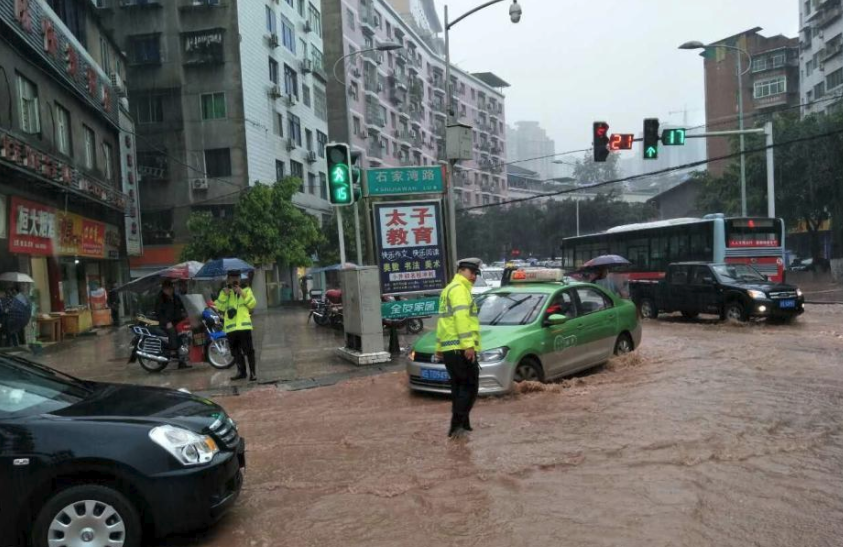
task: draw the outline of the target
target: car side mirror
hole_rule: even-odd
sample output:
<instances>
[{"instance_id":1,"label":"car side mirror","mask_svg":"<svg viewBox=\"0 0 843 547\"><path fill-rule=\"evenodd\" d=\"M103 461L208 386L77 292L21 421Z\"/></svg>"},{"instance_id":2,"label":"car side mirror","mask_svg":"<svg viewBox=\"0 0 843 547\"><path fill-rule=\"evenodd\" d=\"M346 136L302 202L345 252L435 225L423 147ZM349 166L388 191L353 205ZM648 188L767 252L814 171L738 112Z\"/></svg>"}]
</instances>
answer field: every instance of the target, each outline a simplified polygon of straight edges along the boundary
<instances>
[{"instance_id":1,"label":"car side mirror","mask_svg":"<svg viewBox=\"0 0 843 547\"><path fill-rule=\"evenodd\" d=\"M546 325L551 326L561 325L567 322L568 320L567 316L560 314L551 314L546 320Z\"/></svg>"}]
</instances>

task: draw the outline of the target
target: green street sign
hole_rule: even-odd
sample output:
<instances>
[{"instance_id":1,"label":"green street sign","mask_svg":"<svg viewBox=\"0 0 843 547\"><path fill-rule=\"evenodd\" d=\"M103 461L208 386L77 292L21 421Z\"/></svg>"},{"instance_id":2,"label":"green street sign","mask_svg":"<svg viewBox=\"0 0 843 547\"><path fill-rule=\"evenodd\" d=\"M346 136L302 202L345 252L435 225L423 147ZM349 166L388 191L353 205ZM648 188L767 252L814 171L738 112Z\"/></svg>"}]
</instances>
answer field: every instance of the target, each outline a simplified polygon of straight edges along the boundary
<instances>
[{"instance_id":1,"label":"green street sign","mask_svg":"<svg viewBox=\"0 0 843 547\"><path fill-rule=\"evenodd\" d=\"M425 166L423 167L411 167L372 169L367 170L367 196L384 196L443 193L445 189L442 166Z\"/></svg>"},{"instance_id":2,"label":"green street sign","mask_svg":"<svg viewBox=\"0 0 843 547\"><path fill-rule=\"evenodd\" d=\"M430 298L423 298L382 303L382 317L386 320L391 320L420 317L424 317L438 314L439 301L439 297L432 297Z\"/></svg>"}]
</instances>

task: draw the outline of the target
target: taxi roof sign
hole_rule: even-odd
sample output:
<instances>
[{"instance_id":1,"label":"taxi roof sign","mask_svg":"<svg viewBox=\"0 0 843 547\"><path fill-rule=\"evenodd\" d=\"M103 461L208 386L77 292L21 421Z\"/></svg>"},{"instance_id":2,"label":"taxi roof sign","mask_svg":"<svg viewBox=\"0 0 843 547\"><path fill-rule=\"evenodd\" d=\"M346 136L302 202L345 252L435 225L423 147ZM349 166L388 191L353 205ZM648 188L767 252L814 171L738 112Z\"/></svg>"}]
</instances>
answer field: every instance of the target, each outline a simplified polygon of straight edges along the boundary
<instances>
[{"instance_id":1,"label":"taxi roof sign","mask_svg":"<svg viewBox=\"0 0 843 547\"><path fill-rule=\"evenodd\" d=\"M532 268L528 269L519 269L511 273L511 283L536 283L559 282L563 281L565 277L563 269L553 268Z\"/></svg>"}]
</instances>

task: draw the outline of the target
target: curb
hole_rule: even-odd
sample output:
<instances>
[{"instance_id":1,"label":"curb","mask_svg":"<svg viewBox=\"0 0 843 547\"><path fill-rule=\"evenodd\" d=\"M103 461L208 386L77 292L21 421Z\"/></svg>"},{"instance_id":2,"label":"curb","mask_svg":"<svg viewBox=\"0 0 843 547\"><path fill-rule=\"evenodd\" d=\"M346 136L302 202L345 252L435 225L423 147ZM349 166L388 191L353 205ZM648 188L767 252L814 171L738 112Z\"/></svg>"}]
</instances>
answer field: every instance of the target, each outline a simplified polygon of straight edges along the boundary
<instances>
[{"instance_id":1,"label":"curb","mask_svg":"<svg viewBox=\"0 0 843 547\"><path fill-rule=\"evenodd\" d=\"M805 304L820 305L843 305L843 301L804 301Z\"/></svg>"}]
</instances>

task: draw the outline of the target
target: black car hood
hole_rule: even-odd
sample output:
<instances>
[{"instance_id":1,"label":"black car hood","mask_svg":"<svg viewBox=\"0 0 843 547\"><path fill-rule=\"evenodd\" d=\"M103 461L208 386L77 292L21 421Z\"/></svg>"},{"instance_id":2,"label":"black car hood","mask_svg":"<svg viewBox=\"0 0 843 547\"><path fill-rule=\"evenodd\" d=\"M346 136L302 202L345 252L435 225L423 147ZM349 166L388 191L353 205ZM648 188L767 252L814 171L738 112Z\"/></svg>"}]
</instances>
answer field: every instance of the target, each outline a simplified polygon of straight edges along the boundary
<instances>
[{"instance_id":1,"label":"black car hood","mask_svg":"<svg viewBox=\"0 0 843 547\"><path fill-rule=\"evenodd\" d=\"M758 290L766 293L775 292L795 292L797 287L787 284L770 282L766 283L752 282L732 282L728 283L724 283L724 286L738 289L749 290Z\"/></svg>"},{"instance_id":2,"label":"black car hood","mask_svg":"<svg viewBox=\"0 0 843 547\"><path fill-rule=\"evenodd\" d=\"M179 424L200 431L225 413L223 409L211 401L194 395L167 389L119 384L93 384L93 394L81 402L51 413L55 417L75 419Z\"/></svg>"}]
</instances>

